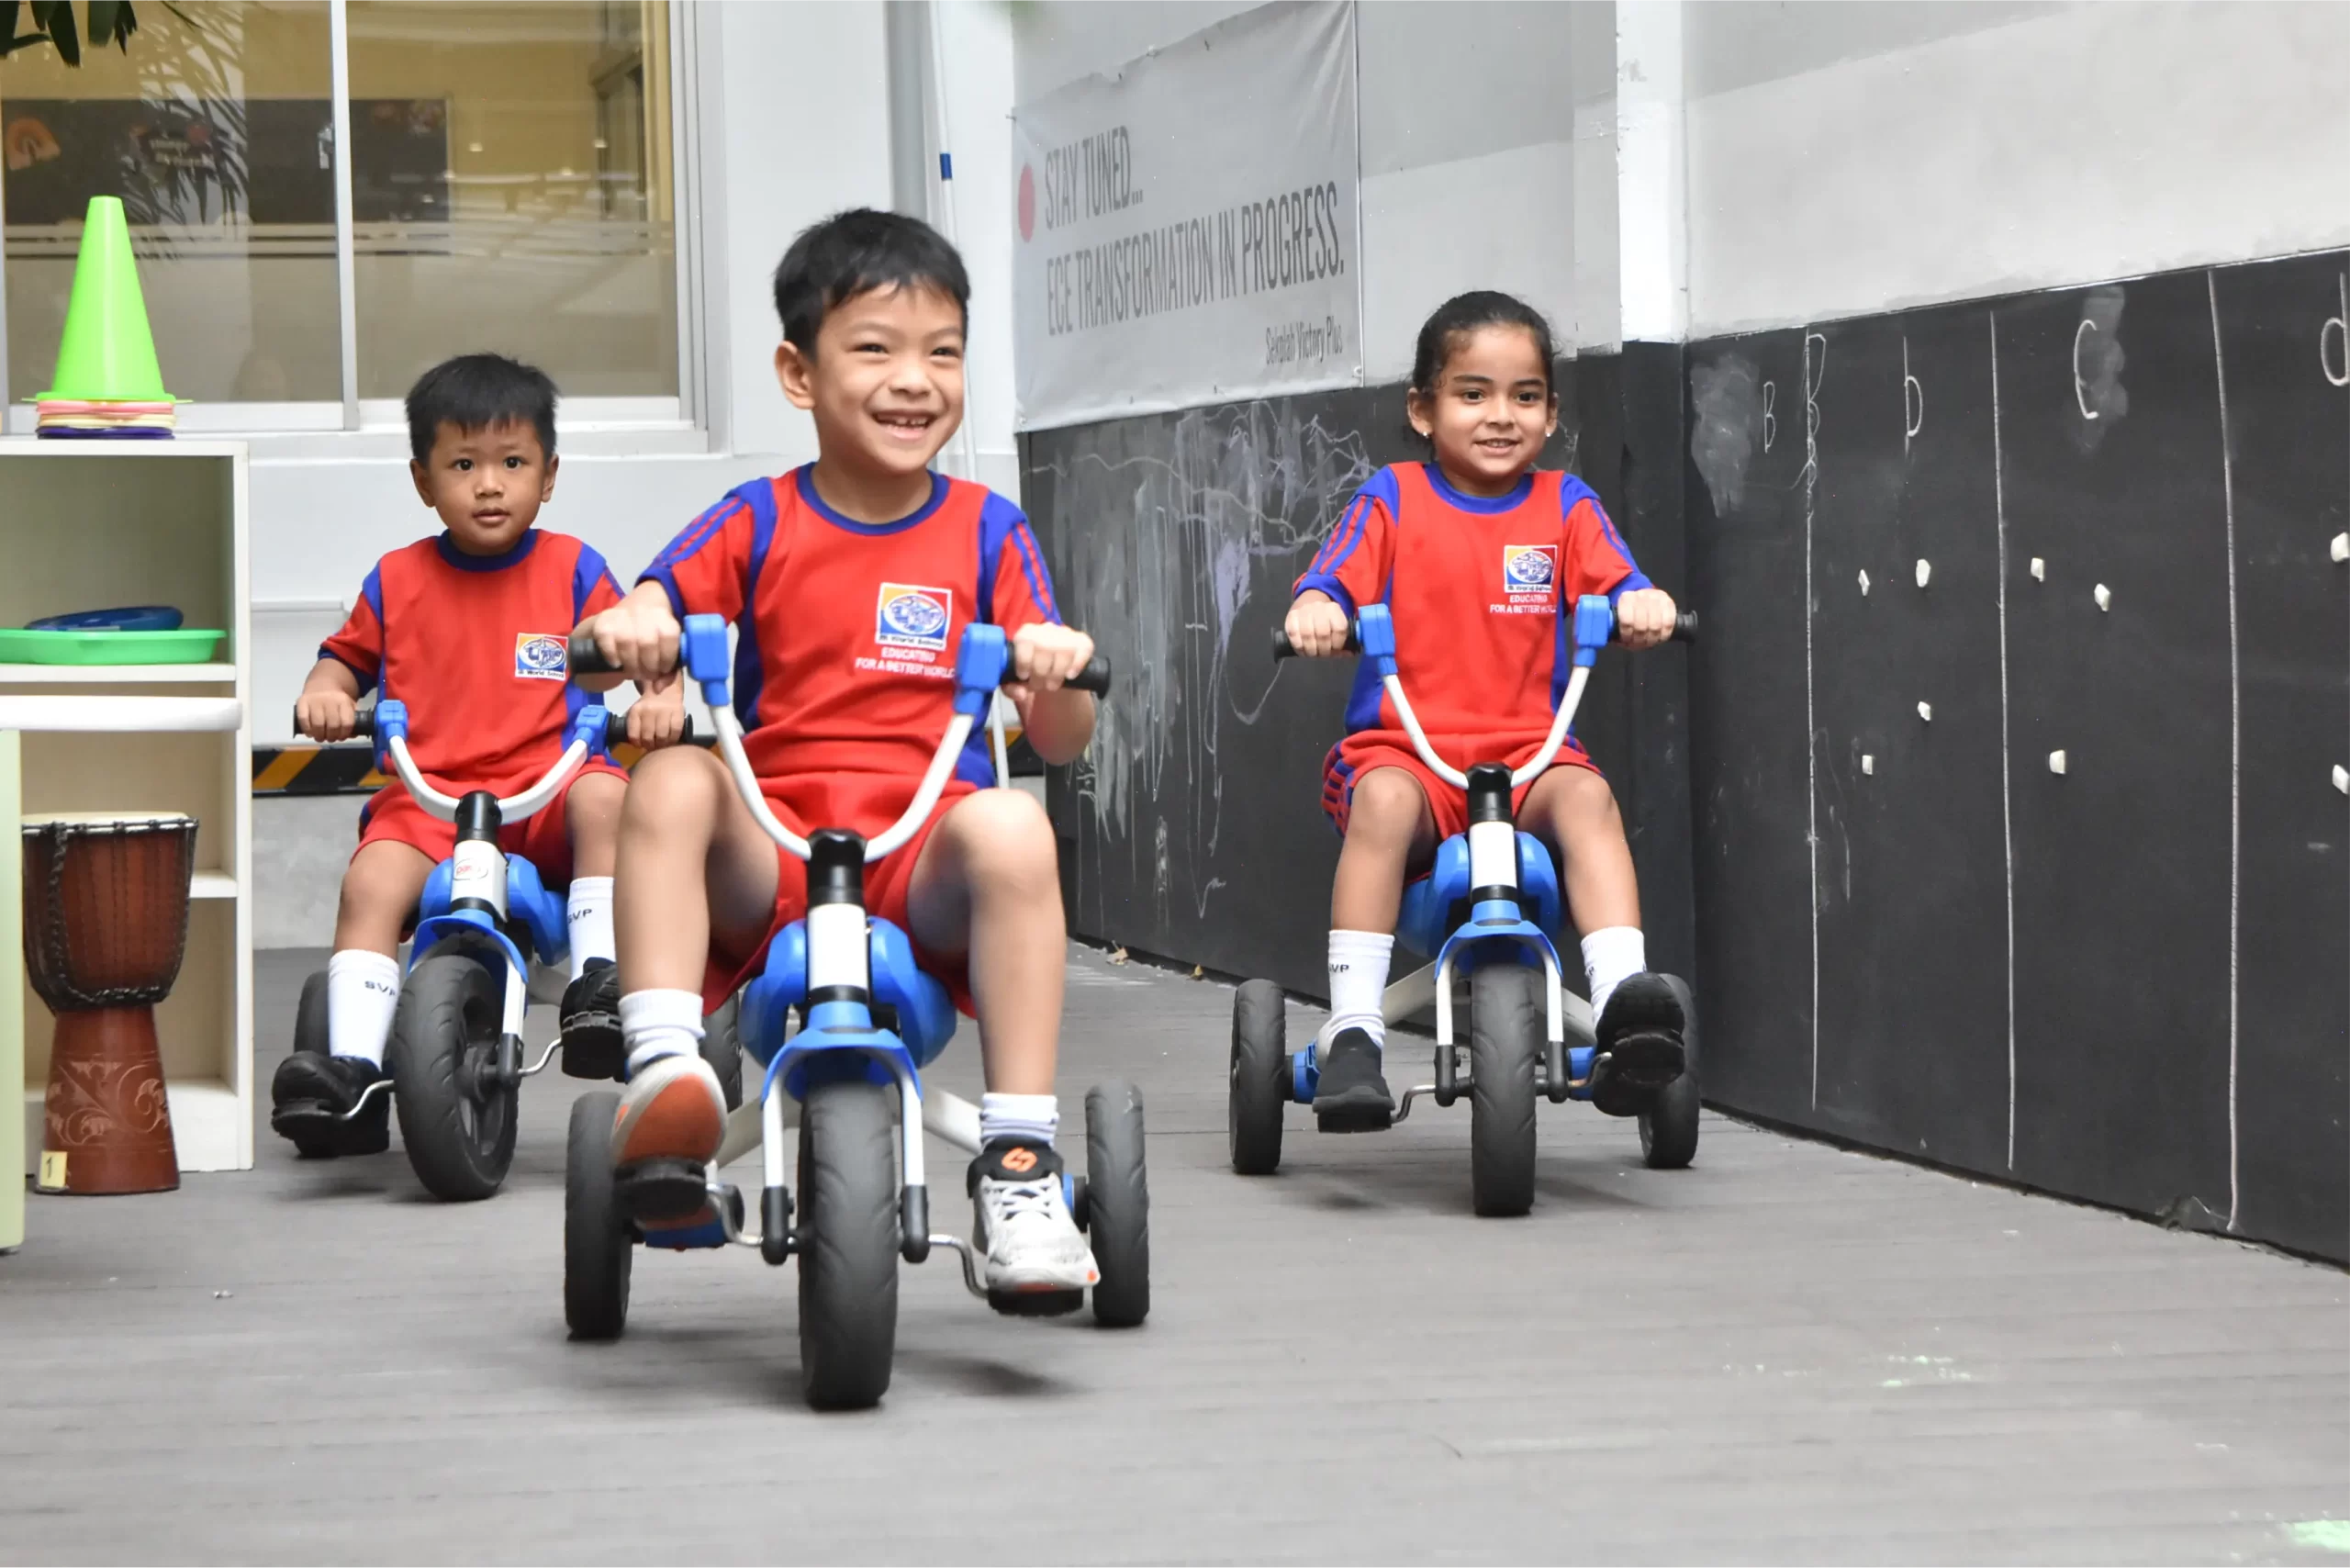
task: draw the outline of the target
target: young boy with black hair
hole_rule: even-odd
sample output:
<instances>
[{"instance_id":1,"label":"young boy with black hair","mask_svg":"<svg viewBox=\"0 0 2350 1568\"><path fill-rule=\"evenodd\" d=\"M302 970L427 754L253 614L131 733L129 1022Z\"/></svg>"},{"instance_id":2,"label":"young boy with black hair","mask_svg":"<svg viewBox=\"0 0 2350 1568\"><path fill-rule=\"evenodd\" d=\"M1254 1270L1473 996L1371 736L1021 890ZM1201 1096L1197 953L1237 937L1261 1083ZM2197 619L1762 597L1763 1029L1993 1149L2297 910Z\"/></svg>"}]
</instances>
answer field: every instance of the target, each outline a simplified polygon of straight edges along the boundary
<instances>
[{"instance_id":1,"label":"young boy with black hair","mask_svg":"<svg viewBox=\"0 0 2350 1568\"><path fill-rule=\"evenodd\" d=\"M554 385L542 371L486 353L449 360L421 376L406 398L416 492L445 531L386 555L368 575L345 626L327 640L297 700L297 729L322 742L353 734L358 698L373 687L413 709L409 751L427 781L448 794L484 789L512 795L540 777L561 754L568 722L593 692L618 685L619 677L568 678L565 640L570 626L621 599L604 558L580 540L533 527L556 479ZM435 865L454 852L454 825L432 818L395 781L369 801L341 891L328 983L329 1055L296 1051L273 1080L273 1126L346 1113L380 1076L402 980L397 956L405 924ZM551 887L567 882L572 981L563 1001L566 1070L578 1073L600 1053L613 1071L619 1065L618 997L610 913L614 846L627 775L608 761L590 759L543 811L502 831L504 848L529 857ZM648 748L674 743L683 728L682 690L673 689L638 702L630 711L630 739ZM376 1152L387 1147L389 1098L379 1094L344 1130L340 1153Z\"/></svg>"},{"instance_id":2,"label":"young boy with black hair","mask_svg":"<svg viewBox=\"0 0 2350 1568\"><path fill-rule=\"evenodd\" d=\"M917 219L860 209L815 224L789 247L774 279L784 339L774 359L785 397L814 417L819 455L809 466L742 487L687 527L621 604L589 621L599 651L649 691L675 682L682 616L712 611L742 623L735 695L751 762L775 815L801 833L830 826L878 834L906 808L951 717L955 653L964 626L976 620L1004 629L1018 681L1008 689L1033 747L1050 763L1074 759L1091 736L1092 699L1062 687L1092 655L1091 639L1060 623L1041 550L1019 509L979 484L943 477L929 467L962 419L968 281L954 247ZM936 809L906 846L866 869L867 909L904 927L925 964L979 1021L987 1090L971 1182L990 1293L1026 1294L1046 1311L1075 1304L1099 1274L1061 1193L1054 1088L1066 943L1053 833L1040 806L1024 792L977 787L993 777L978 734ZM716 1077L696 1051L703 1016L759 969L773 935L807 911L806 872L759 829L716 757L683 748L646 759L623 805L617 878L621 1018L630 1073L612 1140L616 1169L660 1159L705 1163L720 1149L726 1110Z\"/></svg>"}]
</instances>

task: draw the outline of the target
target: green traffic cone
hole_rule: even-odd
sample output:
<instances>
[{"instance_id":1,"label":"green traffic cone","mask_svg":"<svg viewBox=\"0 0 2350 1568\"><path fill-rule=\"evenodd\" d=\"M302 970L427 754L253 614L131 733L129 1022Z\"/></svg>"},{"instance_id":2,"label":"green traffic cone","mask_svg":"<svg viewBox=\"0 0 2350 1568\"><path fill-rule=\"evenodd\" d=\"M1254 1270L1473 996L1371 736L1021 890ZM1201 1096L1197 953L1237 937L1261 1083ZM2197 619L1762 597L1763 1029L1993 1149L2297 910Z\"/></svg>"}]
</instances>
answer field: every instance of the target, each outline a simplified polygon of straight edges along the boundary
<instances>
[{"instance_id":1,"label":"green traffic cone","mask_svg":"<svg viewBox=\"0 0 2350 1568\"><path fill-rule=\"evenodd\" d=\"M37 400L167 401L131 248L123 205L118 197L101 196L90 199L57 360L53 389L37 395Z\"/></svg>"}]
</instances>

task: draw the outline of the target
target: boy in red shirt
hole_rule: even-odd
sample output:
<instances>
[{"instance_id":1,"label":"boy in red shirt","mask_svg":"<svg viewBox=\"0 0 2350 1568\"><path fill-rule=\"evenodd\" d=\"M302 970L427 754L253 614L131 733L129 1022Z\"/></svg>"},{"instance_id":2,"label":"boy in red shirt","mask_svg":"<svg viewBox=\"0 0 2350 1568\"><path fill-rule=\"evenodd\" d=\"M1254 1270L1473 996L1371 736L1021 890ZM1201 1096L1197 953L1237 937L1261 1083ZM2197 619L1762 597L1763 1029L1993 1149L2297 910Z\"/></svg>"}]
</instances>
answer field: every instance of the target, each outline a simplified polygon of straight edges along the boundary
<instances>
[{"instance_id":1,"label":"boy in red shirt","mask_svg":"<svg viewBox=\"0 0 2350 1568\"><path fill-rule=\"evenodd\" d=\"M863 209L838 215L799 235L777 269L774 296L785 335L775 363L786 398L813 415L820 456L806 468L743 487L685 529L622 603L589 622L601 653L649 690L675 681L681 616L713 611L740 622L734 688L750 759L775 815L800 832L835 826L874 836L912 800L952 711L954 655L964 626L977 620L1003 627L1019 682L1008 689L1033 747L1049 763L1074 759L1091 738L1092 699L1061 686L1091 657L1091 639L1060 624L1041 550L1019 509L979 485L938 476L928 466L960 422L968 284L958 254L921 221ZM905 928L924 963L979 1021L986 1080L971 1183L991 1292L1077 1297L1099 1274L1062 1196L1054 1085L1066 943L1052 829L1031 796L998 788L977 734L936 810L905 846L865 869L867 909ZM759 969L771 937L807 909L806 873L759 829L716 757L684 748L647 759L628 792L618 858L621 1012L630 1074L611 1143L616 1169L656 1159L707 1162L720 1149L726 1110L716 1077L696 1051L703 1015Z\"/></svg>"},{"instance_id":2,"label":"boy in red shirt","mask_svg":"<svg viewBox=\"0 0 2350 1568\"><path fill-rule=\"evenodd\" d=\"M1408 398L1409 420L1432 449L1430 461L1388 466L1365 484L1296 586L1284 630L1297 651L1313 657L1340 654L1358 607L1382 601L1392 610L1400 679L1436 754L1461 770L1482 761L1520 767L1541 748L1570 674L1572 608L1582 595L1607 596L1626 647L1652 647L1671 635L1677 607L1640 573L1593 491L1576 476L1534 467L1557 419L1550 328L1537 311L1507 295L1479 291L1447 301L1421 329ZM1438 843L1467 829L1465 792L1439 779L1422 763L1370 661L1363 661L1346 711L1347 733L1326 765L1324 810L1346 839L1334 884L1328 954L1331 1005L1314 1108L1326 1131L1379 1130L1390 1126L1394 1105L1382 1072L1383 998L1404 881L1427 870ZM1684 1070L1682 1009L1670 985L1647 969L1635 870L1615 799L1588 754L1571 735L1547 772L1514 792L1516 820L1559 857L1566 904L1581 940L1601 1060L1592 1074L1592 1103L1609 1114L1634 1115Z\"/></svg>"},{"instance_id":3,"label":"boy in red shirt","mask_svg":"<svg viewBox=\"0 0 2350 1568\"><path fill-rule=\"evenodd\" d=\"M490 353L454 358L424 374L407 398L415 488L446 530L386 555L369 574L346 625L328 639L297 701L297 729L323 742L352 734L358 698L372 687L411 706L410 751L420 772L442 791L519 793L558 758L571 717L618 677L567 678L565 638L570 626L621 598L603 557L578 539L533 528L555 485L555 386L542 372ZM428 815L396 781L369 800L341 893L328 985L330 1055L296 1051L273 1079L274 1114L319 1109L344 1115L381 1074L402 978L397 957L404 925L436 863L453 853L455 827ZM598 1051L617 1065L619 1039L610 908L614 845L626 775L610 762L590 759L543 811L502 831L504 848L529 857L551 887L567 882L572 981L562 1004L568 1070ZM670 744L683 728L682 690L632 707L630 738L646 746ZM389 1098L379 1094L346 1129L341 1153L366 1153L387 1148Z\"/></svg>"}]
</instances>

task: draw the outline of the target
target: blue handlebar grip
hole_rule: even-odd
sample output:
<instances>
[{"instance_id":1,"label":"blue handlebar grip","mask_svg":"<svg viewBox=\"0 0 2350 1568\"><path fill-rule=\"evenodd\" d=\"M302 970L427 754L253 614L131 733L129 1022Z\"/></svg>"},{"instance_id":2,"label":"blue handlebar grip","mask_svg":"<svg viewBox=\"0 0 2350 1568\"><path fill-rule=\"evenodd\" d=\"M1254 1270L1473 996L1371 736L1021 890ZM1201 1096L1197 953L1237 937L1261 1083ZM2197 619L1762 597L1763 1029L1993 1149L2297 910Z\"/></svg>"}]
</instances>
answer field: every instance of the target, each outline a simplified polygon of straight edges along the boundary
<instances>
[{"instance_id":1,"label":"blue handlebar grip","mask_svg":"<svg viewBox=\"0 0 2350 1568\"><path fill-rule=\"evenodd\" d=\"M584 742L589 757L608 757L607 729L610 718L609 711L600 704L591 703L582 707L574 717L565 747L572 742Z\"/></svg>"},{"instance_id":2,"label":"blue handlebar grip","mask_svg":"<svg viewBox=\"0 0 2350 1568\"><path fill-rule=\"evenodd\" d=\"M1600 649L1611 639L1615 625L1615 614L1610 601L1605 596L1586 595L1578 599L1574 615L1575 651L1572 661L1578 666L1589 668L1595 665Z\"/></svg>"},{"instance_id":3,"label":"blue handlebar grip","mask_svg":"<svg viewBox=\"0 0 2350 1568\"><path fill-rule=\"evenodd\" d=\"M729 704L727 686L730 673L725 619L716 614L703 613L686 616L683 625L683 655L688 676L701 686L705 703L715 711Z\"/></svg>"},{"instance_id":4,"label":"blue handlebar grip","mask_svg":"<svg viewBox=\"0 0 2350 1568\"><path fill-rule=\"evenodd\" d=\"M1357 620L1359 638L1363 655L1372 660L1382 679L1396 674L1395 642L1390 611L1385 604L1370 604L1360 608Z\"/></svg>"},{"instance_id":5,"label":"blue handlebar grip","mask_svg":"<svg viewBox=\"0 0 2350 1568\"><path fill-rule=\"evenodd\" d=\"M374 749L377 771L390 772L389 743L395 738L405 738L408 732L408 713L403 700L379 699L374 711Z\"/></svg>"},{"instance_id":6,"label":"blue handlebar grip","mask_svg":"<svg viewBox=\"0 0 2350 1568\"><path fill-rule=\"evenodd\" d=\"M1006 668L1006 644L1002 627L985 622L968 623L958 646L956 667L957 692L954 704L956 711L977 719L985 714Z\"/></svg>"}]
</instances>

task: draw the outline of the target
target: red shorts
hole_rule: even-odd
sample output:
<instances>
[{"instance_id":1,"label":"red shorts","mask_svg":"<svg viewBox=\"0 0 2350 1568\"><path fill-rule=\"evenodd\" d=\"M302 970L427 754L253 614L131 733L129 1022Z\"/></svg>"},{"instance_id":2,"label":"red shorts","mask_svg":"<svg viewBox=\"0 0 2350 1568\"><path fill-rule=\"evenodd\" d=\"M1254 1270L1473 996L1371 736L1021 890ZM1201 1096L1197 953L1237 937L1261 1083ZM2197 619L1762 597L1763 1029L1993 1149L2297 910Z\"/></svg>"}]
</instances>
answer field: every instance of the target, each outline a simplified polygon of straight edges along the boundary
<instances>
[{"instance_id":1,"label":"red shorts","mask_svg":"<svg viewBox=\"0 0 2350 1568\"><path fill-rule=\"evenodd\" d=\"M583 778L601 772L627 780L625 770L599 760L589 760L562 788L545 808L521 822L503 824L499 836L501 850L529 859L548 887L565 887L571 879L572 857L566 811L568 790ZM455 824L432 817L408 795L403 785L394 782L374 795L362 812L359 850L382 840L409 845L437 863L454 854Z\"/></svg>"},{"instance_id":2,"label":"red shorts","mask_svg":"<svg viewBox=\"0 0 2350 1568\"><path fill-rule=\"evenodd\" d=\"M879 832L894 821L911 795L906 779L889 776L828 773L762 780L768 805L783 824L803 834L824 827L845 826ZM943 982L958 1011L976 1019L965 957L934 954L914 939L907 906L912 874L928 838L946 812L978 787L966 780L951 779L927 819L906 843L878 862L867 862L864 871L865 904L868 916L889 920L906 932L921 968ZM808 907L806 865L777 846L778 871L775 908L767 930L748 958L738 962L711 951L705 969L704 1012L712 1013L761 970L773 938L789 924L805 916Z\"/></svg>"},{"instance_id":3,"label":"red shorts","mask_svg":"<svg viewBox=\"0 0 2350 1568\"><path fill-rule=\"evenodd\" d=\"M1357 741L1334 746L1325 761L1323 810L1342 837L1347 831L1355 781L1375 768L1393 767L1410 773L1420 784L1435 823L1438 843L1467 831L1466 791L1438 778L1408 745L1392 745L1381 741ZM1552 767L1575 766L1598 773L1598 767L1571 734L1554 759ZM1539 742L1517 747L1506 759L1512 767L1521 766L1539 750ZM1531 782L1513 790L1513 812L1522 812Z\"/></svg>"}]
</instances>

